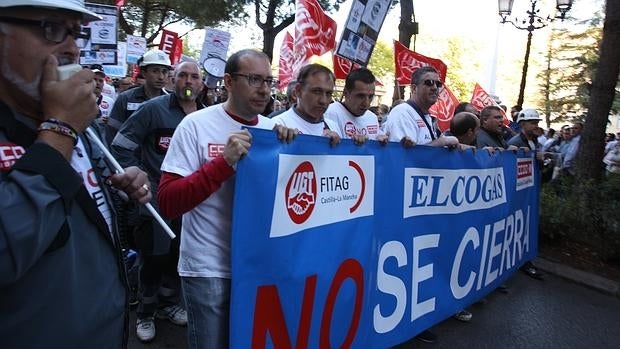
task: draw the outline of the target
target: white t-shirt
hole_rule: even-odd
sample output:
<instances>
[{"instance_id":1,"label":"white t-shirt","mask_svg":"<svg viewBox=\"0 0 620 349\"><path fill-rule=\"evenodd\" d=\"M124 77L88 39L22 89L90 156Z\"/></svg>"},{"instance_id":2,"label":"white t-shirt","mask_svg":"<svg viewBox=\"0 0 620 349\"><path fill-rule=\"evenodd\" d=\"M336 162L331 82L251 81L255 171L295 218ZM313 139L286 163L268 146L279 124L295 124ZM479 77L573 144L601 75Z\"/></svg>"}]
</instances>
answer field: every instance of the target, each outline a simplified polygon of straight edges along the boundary
<instances>
[{"instance_id":1,"label":"white t-shirt","mask_svg":"<svg viewBox=\"0 0 620 349\"><path fill-rule=\"evenodd\" d=\"M230 250L231 240L232 206L235 179L233 175L215 192L193 209L183 215L178 270L180 276L189 277L210 277L231 278L231 269ZM190 114L184 118L175 131L168 150L161 167L162 171L176 174L186 177L221 154L231 133L240 130L246 126L230 117L223 108L223 104L217 104ZM276 124L270 119L260 116L256 128L272 129Z\"/></svg>"},{"instance_id":2,"label":"white t-shirt","mask_svg":"<svg viewBox=\"0 0 620 349\"><path fill-rule=\"evenodd\" d=\"M70 163L74 170L82 176L84 184L91 197L95 200L98 208L105 220L108 226L110 232L112 232L112 213L105 198L103 191L98 182L88 155L80 138L78 138L78 142L73 151Z\"/></svg>"},{"instance_id":3,"label":"white t-shirt","mask_svg":"<svg viewBox=\"0 0 620 349\"><path fill-rule=\"evenodd\" d=\"M326 119L318 123L310 123L297 114L293 107L271 119L275 122L275 123L289 128L297 129L299 134L322 136L326 127L337 133L342 137L337 126L333 121Z\"/></svg>"},{"instance_id":4,"label":"white t-shirt","mask_svg":"<svg viewBox=\"0 0 620 349\"><path fill-rule=\"evenodd\" d=\"M99 109L101 112L101 116L99 122L103 122L103 120L107 121L108 119L114 103L114 99L110 98L111 97L102 94L102 98L100 103L99 105Z\"/></svg>"},{"instance_id":5,"label":"white t-shirt","mask_svg":"<svg viewBox=\"0 0 620 349\"><path fill-rule=\"evenodd\" d=\"M432 138L429 130L422 118L415 110L412 106L407 103L402 103L394 107L391 111L390 111L386 125L386 132L389 136L389 141L395 142L399 142L406 136L410 138L418 145L424 145L432 142ZM436 121L427 113L424 117L430 126L436 128Z\"/></svg>"},{"instance_id":6,"label":"white t-shirt","mask_svg":"<svg viewBox=\"0 0 620 349\"><path fill-rule=\"evenodd\" d=\"M356 116L350 113L342 103L338 102L335 102L330 104L324 115L326 120L327 119L334 121L337 125L339 134L341 134L342 138L349 139L354 135L364 135L369 138L367 139L376 140L377 136L383 134L379 127L377 116L373 113L367 110L361 116Z\"/></svg>"}]
</instances>

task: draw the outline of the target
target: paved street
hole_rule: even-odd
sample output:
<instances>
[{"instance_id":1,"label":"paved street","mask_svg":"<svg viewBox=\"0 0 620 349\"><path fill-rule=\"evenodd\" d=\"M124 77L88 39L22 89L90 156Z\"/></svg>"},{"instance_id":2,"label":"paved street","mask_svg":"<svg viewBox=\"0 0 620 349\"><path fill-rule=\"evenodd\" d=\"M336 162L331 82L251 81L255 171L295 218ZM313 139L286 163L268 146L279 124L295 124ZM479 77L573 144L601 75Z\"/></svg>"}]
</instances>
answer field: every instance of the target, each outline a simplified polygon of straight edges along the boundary
<instances>
[{"instance_id":1,"label":"paved street","mask_svg":"<svg viewBox=\"0 0 620 349\"><path fill-rule=\"evenodd\" d=\"M620 341L620 299L606 295L552 275L547 275L544 281L532 280L520 272L508 281L510 288L508 295L497 292L490 294L485 304L475 304L468 309L475 314L471 323L462 323L450 318L432 329L440 337L436 344L428 344L413 340L398 346L397 349L412 348L618 348ZM185 329L170 324L162 319L157 322L157 337L153 343L146 345L139 343L135 337L135 320L132 320L132 328L129 348L186 348Z\"/></svg>"}]
</instances>

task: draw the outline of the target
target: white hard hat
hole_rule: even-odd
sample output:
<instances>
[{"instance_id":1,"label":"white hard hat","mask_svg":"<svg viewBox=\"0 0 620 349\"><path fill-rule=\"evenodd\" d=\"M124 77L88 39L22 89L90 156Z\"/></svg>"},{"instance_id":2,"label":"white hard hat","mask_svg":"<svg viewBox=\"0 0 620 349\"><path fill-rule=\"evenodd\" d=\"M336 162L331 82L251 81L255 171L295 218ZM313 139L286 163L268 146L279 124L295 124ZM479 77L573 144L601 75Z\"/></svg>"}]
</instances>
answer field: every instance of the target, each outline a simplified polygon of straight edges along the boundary
<instances>
[{"instance_id":1,"label":"white hard hat","mask_svg":"<svg viewBox=\"0 0 620 349\"><path fill-rule=\"evenodd\" d=\"M170 60L168 54L160 50L157 49L145 52L142 57L142 58L139 64L140 67L144 67L150 65L160 65L168 67L170 69L172 69Z\"/></svg>"},{"instance_id":2,"label":"white hard hat","mask_svg":"<svg viewBox=\"0 0 620 349\"><path fill-rule=\"evenodd\" d=\"M83 16L83 21L88 22L100 20L103 18L95 13L85 8L84 0L2 0L0 3L0 8L15 7L20 7L24 6L29 7L38 7L54 9L62 9L81 13Z\"/></svg>"},{"instance_id":3,"label":"white hard hat","mask_svg":"<svg viewBox=\"0 0 620 349\"><path fill-rule=\"evenodd\" d=\"M518 123L522 121L538 120L538 121L542 120L540 117L538 112L534 109L523 109L518 113L516 122Z\"/></svg>"}]
</instances>

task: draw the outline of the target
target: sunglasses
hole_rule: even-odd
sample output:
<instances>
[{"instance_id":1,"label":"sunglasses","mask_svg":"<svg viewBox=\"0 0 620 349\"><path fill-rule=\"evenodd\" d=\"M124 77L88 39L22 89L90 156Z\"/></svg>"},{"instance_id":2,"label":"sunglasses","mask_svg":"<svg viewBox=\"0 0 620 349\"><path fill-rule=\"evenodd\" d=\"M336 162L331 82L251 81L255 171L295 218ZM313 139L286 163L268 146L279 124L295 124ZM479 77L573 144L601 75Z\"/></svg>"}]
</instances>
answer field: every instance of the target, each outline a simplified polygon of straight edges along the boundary
<instances>
[{"instance_id":1,"label":"sunglasses","mask_svg":"<svg viewBox=\"0 0 620 349\"><path fill-rule=\"evenodd\" d=\"M423 81L423 84L430 87L434 86L439 89L440 89L443 87L443 83L437 80L434 80L428 79Z\"/></svg>"},{"instance_id":2,"label":"sunglasses","mask_svg":"<svg viewBox=\"0 0 620 349\"><path fill-rule=\"evenodd\" d=\"M90 37L89 33L83 32L79 26L74 28L69 28L64 24L57 22L42 20L34 20L18 18L0 16L0 22L8 23L18 25L34 26L42 28L44 38L47 40L58 44L63 42L69 35L73 36L79 48L83 48Z\"/></svg>"}]
</instances>

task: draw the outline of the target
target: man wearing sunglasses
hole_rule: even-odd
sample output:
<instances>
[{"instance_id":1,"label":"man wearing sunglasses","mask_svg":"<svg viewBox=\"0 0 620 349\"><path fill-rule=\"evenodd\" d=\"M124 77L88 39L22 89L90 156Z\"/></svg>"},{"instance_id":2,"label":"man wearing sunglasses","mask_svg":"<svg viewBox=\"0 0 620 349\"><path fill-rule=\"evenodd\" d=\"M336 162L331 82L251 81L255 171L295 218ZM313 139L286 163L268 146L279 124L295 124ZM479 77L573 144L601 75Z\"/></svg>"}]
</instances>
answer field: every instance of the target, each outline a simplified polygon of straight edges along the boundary
<instances>
[{"instance_id":1,"label":"man wearing sunglasses","mask_svg":"<svg viewBox=\"0 0 620 349\"><path fill-rule=\"evenodd\" d=\"M76 63L79 53L76 39L81 38L81 23L101 19L85 8L82 0L3 0L0 5L0 223L0 344L6 348L123 348L127 343L127 283L108 182L122 190L131 198L146 204L151 198L145 173L136 167L127 168L125 174L115 174L103 163L101 151L92 147L90 140L80 135L93 120L97 113L92 70L84 68L65 80L58 80L58 65Z\"/></svg>"},{"instance_id":2,"label":"man wearing sunglasses","mask_svg":"<svg viewBox=\"0 0 620 349\"><path fill-rule=\"evenodd\" d=\"M402 103L396 106L390 111L386 125L386 132L389 137L389 141L398 142L402 142L404 146L422 145L441 146L458 146L458 138L451 136L441 136L437 124L436 118L429 114L430 107L437 102L440 90L443 88L443 84L439 79L439 73L432 67L426 66L418 69L412 74L411 97L406 103Z\"/></svg>"}]
</instances>

